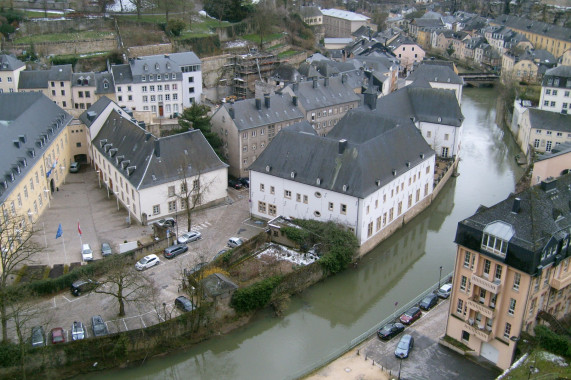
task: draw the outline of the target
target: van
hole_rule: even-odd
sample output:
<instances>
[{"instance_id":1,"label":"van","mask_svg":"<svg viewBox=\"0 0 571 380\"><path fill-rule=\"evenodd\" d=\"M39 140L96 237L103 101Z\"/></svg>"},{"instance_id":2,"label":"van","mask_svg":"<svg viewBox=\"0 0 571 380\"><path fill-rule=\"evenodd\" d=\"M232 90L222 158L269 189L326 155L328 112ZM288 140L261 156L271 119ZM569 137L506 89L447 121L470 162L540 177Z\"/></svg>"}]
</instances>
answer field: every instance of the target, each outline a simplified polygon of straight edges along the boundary
<instances>
[{"instance_id":1,"label":"van","mask_svg":"<svg viewBox=\"0 0 571 380\"><path fill-rule=\"evenodd\" d=\"M70 287L71 294L75 296L79 296L83 293L88 292L94 289L98 284L97 282L89 279L85 280L79 280L73 283Z\"/></svg>"},{"instance_id":2,"label":"van","mask_svg":"<svg viewBox=\"0 0 571 380\"><path fill-rule=\"evenodd\" d=\"M82 246L82 250L81 252L83 261L92 261L93 259L93 252L89 244L83 244Z\"/></svg>"}]
</instances>

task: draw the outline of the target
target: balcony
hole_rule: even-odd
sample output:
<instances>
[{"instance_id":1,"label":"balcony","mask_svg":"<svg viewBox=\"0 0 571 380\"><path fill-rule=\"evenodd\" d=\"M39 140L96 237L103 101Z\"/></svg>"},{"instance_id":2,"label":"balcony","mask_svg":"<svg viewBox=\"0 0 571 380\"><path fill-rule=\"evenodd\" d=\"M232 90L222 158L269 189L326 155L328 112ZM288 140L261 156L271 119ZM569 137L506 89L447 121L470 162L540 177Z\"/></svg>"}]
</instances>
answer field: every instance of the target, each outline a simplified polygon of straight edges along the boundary
<instances>
[{"instance_id":1,"label":"balcony","mask_svg":"<svg viewBox=\"0 0 571 380\"><path fill-rule=\"evenodd\" d=\"M481 341L488 342L492 339L493 335L490 331L485 328L482 329L475 325L476 324L473 325L469 323L465 323L464 326L464 330L481 340Z\"/></svg>"},{"instance_id":2,"label":"balcony","mask_svg":"<svg viewBox=\"0 0 571 380\"><path fill-rule=\"evenodd\" d=\"M468 308L476 311L481 313L484 316L490 319L493 319L495 315L495 311L492 309L486 306L474 301L475 300L468 299L467 302L467 306Z\"/></svg>"},{"instance_id":3,"label":"balcony","mask_svg":"<svg viewBox=\"0 0 571 380\"><path fill-rule=\"evenodd\" d=\"M498 294L500 292L501 284L498 280L492 282L487 279L483 277L477 276L476 274L472 274L471 280L473 284L478 286L481 288L494 294Z\"/></svg>"},{"instance_id":4,"label":"balcony","mask_svg":"<svg viewBox=\"0 0 571 380\"><path fill-rule=\"evenodd\" d=\"M559 278L554 278L550 279L549 284L551 287L557 290L560 290L566 287L571 284L571 272L567 272L565 277Z\"/></svg>"}]
</instances>

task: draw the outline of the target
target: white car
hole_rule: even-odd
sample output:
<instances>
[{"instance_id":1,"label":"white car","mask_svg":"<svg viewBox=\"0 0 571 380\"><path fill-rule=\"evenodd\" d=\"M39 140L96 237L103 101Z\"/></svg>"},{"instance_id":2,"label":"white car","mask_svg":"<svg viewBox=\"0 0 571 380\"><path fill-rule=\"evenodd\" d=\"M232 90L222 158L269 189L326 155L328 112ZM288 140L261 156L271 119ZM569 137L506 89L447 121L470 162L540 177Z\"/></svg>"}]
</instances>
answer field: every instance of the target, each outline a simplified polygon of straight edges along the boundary
<instances>
[{"instance_id":1,"label":"white car","mask_svg":"<svg viewBox=\"0 0 571 380\"><path fill-rule=\"evenodd\" d=\"M159 258L155 254L151 254L146 256L141 259L135 264L135 268L140 271L146 269L147 269L159 264L160 262Z\"/></svg>"},{"instance_id":2,"label":"white car","mask_svg":"<svg viewBox=\"0 0 571 380\"><path fill-rule=\"evenodd\" d=\"M184 244L201 239L201 233L197 231L192 231L182 234L178 239L178 243L183 244Z\"/></svg>"},{"instance_id":3,"label":"white car","mask_svg":"<svg viewBox=\"0 0 571 380\"><path fill-rule=\"evenodd\" d=\"M89 244L83 244L82 246L82 250L81 252L83 261L87 262L93 260L93 252Z\"/></svg>"},{"instance_id":4,"label":"white car","mask_svg":"<svg viewBox=\"0 0 571 380\"><path fill-rule=\"evenodd\" d=\"M449 297L452 289L452 285L450 284L443 284L437 292L437 296L444 299Z\"/></svg>"},{"instance_id":5,"label":"white car","mask_svg":"<svg viewBox=\"0 0 571 380\"><path fill-rule=\"evenodd\" d=\"M240 238L236 237L231 237L228 241L227 245L231 248L234 248L239 246L243 244L244 242L244 240Z\"/></svg>"}]
</instances>

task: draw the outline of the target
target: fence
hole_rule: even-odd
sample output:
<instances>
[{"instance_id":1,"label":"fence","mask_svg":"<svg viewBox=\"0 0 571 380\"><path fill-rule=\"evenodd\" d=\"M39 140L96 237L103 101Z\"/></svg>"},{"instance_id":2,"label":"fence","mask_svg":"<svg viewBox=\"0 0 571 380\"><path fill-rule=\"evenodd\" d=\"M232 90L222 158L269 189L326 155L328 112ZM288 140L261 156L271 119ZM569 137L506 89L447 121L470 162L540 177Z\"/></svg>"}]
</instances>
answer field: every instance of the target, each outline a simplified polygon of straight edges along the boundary
<instances>
[{"instance_id":1,"label":"fence","mask_svg":"<svg viewBox=\"0 0 571 380\"><path fill-rule=\"evenodd\" d=\"M360 344L375 334L380 328L380 327L393 320L411 307L418 304L425 296L438 290L438 286L447 282L445 281L433 285L411 301L394 312L394 314L386 318L346 344L338 348L317 362L312 363L301 370L295 373L290 377L293 379L298 379L305 376L318 369L330 363ZM447 279L451 278L453 271L444 277Z\"/></svg>"}]
</instances>

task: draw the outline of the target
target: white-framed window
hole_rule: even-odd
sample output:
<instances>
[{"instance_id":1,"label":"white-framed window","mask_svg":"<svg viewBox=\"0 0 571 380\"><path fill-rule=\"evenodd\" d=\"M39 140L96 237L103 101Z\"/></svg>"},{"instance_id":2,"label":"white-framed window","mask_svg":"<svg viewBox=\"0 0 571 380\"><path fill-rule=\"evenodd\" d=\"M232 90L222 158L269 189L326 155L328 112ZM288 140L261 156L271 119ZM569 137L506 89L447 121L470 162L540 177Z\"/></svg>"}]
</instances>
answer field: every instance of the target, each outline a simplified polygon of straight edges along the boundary
<instances>
[{"instance_id":1,"label":"white-framed window","mask_svg":"<svg viewBox=\"0 0 571 380\"><path fill-rule=\"evenodd\" d=\"M512 298L510 298L510 301L508 310L508 314L512 316L515 314L516 302L516 300Z\"/></svg>"},{"instance_id":2,"label":"white-framed window","mask_svg":"<svg viewBox=\"0 0 571 380\"><path fill-rule=\"evenodd\" d=\"M343 204L340 204L340 213L342 214L346 214L347 212L347 205Z\"/></svg>"},{"instance_id":3,"label":"white-framed window","mask_svg":"<svg viewBox=\"0 0 571 380\"><path fill-rule=\"evenodd\" d=\"M266 213L266 203L261 201L259 201L258 204L258 212L262 213Z\"/></svg>"},{"instance_id":4,"label":"white-framed window","mask_svg":"<svg viewBox=\"0 0 571 380\"><path fill-rule=\"evenodd\" d=\"M261 183L260 184L260 191L263 192L265 191L265 185Z\"/></svg>"},{"instance_id":5,"label":"white-framed window","mask_svg":"<svg viewBox=\"0 0 571 380\"><path fill-rule=\"evenodd\" d=\"M489 277L490 269L491 265L491 261L487 259L485 259L484 262L484 266L483 273L485 277Z\"/></svg>"},{"instance_id":6,"label":"white-framed window","mask_svg":"<svg viewBox=\"0 0 571 380\"><path fill-rule=\"evenodd\" d=\"M160 205L153 205L153 215L157 215L160 214Z\"/></svg>"},{"instance_id":7,"label":"white-framed window","mask_svg":"<svg viewBox=\"0 0 571 380\"><path fill-rule=\"evenodd\" d=\"M511 330L511 325L510 323L506 323L503 336L504 336L504 338L508 339L510 338Z\"/></svg>"},{"instance_id":8,"label":"white-framed window","mask_svg":"<svg viewBox=\"0 0 571 380\"><path fill-rule=\"evenodd\" d=\"M464 262L464 266L465 268L469 268L470 266L470 256L471 256L470 252L465 252Z\"/></svg>"},{"instance_id":9,"label":"white-framed window","mask_svg":"<svg viewBox=\"0 0 571 380\"><path fill-rule=\"evenodd\" d=\"M291 199L292 194L290 190L284 190L284 197L290 199Z\"/></svg>"},{"instance_id":10,"label":"white-framed window","mask_svg":"<svg viewBox=\"0 0 571 380\"><path fill-rule=\"evenodd\" d=\"M502 270L502 266L498 264L496 264L495 272L495 276L494 276L496 280L500 280L501 278Z\"/></svg>"},{"instance_id":11,"label":"white-framed window","mask_svg":"<svg viewBox=\"0 0 571 380\"><path fill-rule=\"evenodd\" d=\"M457 308L456 310L457 314L462 314L463 312L463 301L462 299L458 299Z\"/></svg>"},{"instance_id":12,"label":"white-framed window","mask_svg":"<svg viewBox=\"0 0 571 380\"><path fill-rule=\"evenodd\" d=\"M177 201L175 200L173 200L168 202L168 208L169 212L175 212L176 210Z\"/></svg>"},{"instance_id":13,"label":"white-framed window","mask_svg":"<svg viewBox=\"0 0 571 380\"><path fill-rule=\"evenodd\" d=\"M521 274L516 272L514 275L513 288L513 290L518 291L520 286L521 276Z\"/></svg>"}]
</instances>

